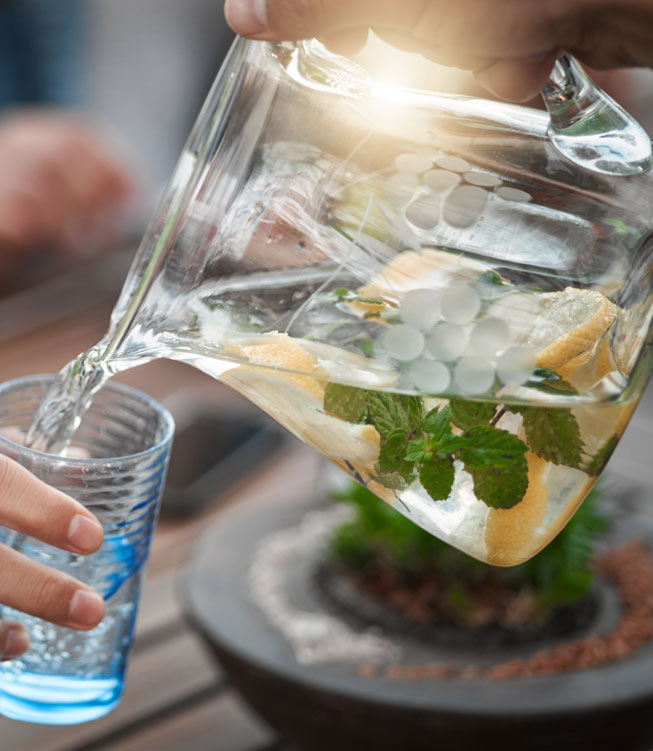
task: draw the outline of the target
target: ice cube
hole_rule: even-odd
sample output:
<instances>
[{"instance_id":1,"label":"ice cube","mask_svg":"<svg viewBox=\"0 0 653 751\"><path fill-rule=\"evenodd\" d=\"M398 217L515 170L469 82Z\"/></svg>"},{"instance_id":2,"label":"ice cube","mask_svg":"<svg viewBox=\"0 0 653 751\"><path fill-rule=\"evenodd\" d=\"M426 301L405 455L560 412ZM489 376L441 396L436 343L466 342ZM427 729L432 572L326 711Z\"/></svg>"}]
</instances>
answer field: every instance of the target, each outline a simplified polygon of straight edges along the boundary
<instances>
[{"instance_id":1,"label":"ice cube","mask_svg":"<svg viewBox=\"0 0 653 751\"><path fill-rule=\"evenodd\" d=\"M477 315L481 308L481 299L477 291L470 284L458 284L443 290L441 300L441 314L448 322L459 325L463 325L472 321Z\"/></svg>"},{"instance_id":2,"label":"ice cube","mask_svg":"<svg viewBox=\"0 0 653 751\"><path fill-rule=\"evenodd\" d=\"M423 175L423 183L435 192L442 192L459 184L461 180L460 175L448 170L440 169L434 169L427 172Z\"/></svg>"},{"instance_id":3,"label":"ice cube","mask_svg":"<svg viewBox=\"0 0 653 751\"><path fill-rule=\"evenodd\" d=\"M435 161L437 165L443 169L461 173L468 171L471 165L464 159L456 156L446 155L436 159Z\"/></svg>"},{"instance_id":4,"label":"ice cube","mask_svg":"<svg viewBox=\"0 0 653 751\"><path fill-rule=\"evenodd\" d=\"M441 293L431 289L415 289L406 293L400 304L400 316L403 322L408 325L422 330L430 328L438 321L440 313L440 301Z\"/></svg>"},{"instance_id":5,"label":"ice cube","mask_svg":"<svg viewBox=\"0 0 653 751\"><path fill-rule=\"evenodd\" d=\"M424 335L417 328L404 324L397 324L388 329L383 336L383 342L387 355L397 360L404 361L410 361L414 360L420 356L424 350L425 340Z\"/></svg>"},{"instance_id":6,"label":"ice cube","mask_svg":"<svg viewBox=\"0 0 653 751\"><path fill-rule=\"evenodd\" d=\"M407 221L419 228L425 230L432 229L439 222L440 216L440 200L433 192L429 191L428 193L420 196L411 202L406 208L405 212Z\"/></svg>"},{"instance_id":7,"label":"ice cube","mask_svg":"<svg viewBox=\"0 0 653 751\"><path fill-rule=\"evenodd\" d=\"M446 322L440 322L428 332L426 340L426 348L436 359L445 362L450 362L459 358L463 353L467 345L467 337L464 330L460 327Z\"/></svg>"},{"instance_id":8,"label":"ice cube","mask_svg":"<svg viewBox=\"0 0 653 751\"><path fill-rule=\"evenodd\" d=\"M451 379L449 369L442 363L434 360L426 359L420 359L413 363L409 370L409 374L416 387L423 393L436 394L444 392L448 388Z\"/></svg>"},{"instance_id":9,"label":"ice cube","mask_svg":"<svg viewBox=\"0 0 653 751\"><path fill-rule=\"evenodd\" d=\"M510 187L505 186L498 189L495 193L505 200L516 202L527 202L532 200L532 196L528 193L526 191Z\"/></svg>"},{"instance_id":10,"label":"ice cube","mask_svg":"<svg viewBox=\"0 0 653 751\"><path fill-rule=\"evenodd\" d=\"M404 153L397 156L394 163L395 168L397 172L417 175L431 169L433 165L432 159L424 155L409 153Z\"/></svg>"},{"instance_id":11,"label":"ice cube","mask_svg":"<svg viewBox=\"0 0 653 751\"><path fill-rule=\"evenodd\" d=\"M500 318L489 316L482 319L476 323L470 335L470 353L477 356L491 358L506 347L510 341L510 329L508 324Z\"/></svg>"},{"instance_id":12,"label":"ice cube","mask_svg":"<svg viewBox=\"0 0 653 751\"><path fill-rule=\"evenodd\" d=\"M472 171L464 173L464 177L466 182L472 185L489 188L498 186L502 184L502 180L495 175L485 172Z\"/></svg>"},{"instance_id":13,"label":"ice cube","mask_svg":"<svg viewBox=\"0 0 653 751\"><path fill-rule=\"evenodd\" d=\"M454 382L458 389L463 393L470 395L478 395L486 392L493 386L495 375L494 366L488 361L482 358L470 356L459 360L454 369Z\"/></svg>"},{"instance_id":14,"label":"ice cube","mask_svg":"<svg viewBox=\"0 0 653 751\"><path fill-rule=\"evenodd\" d=\"M467 227L474 223L484 208L488 197L488 192L480 187L472 185L462 185L453 189L447 197L444 205L443 214L444 219L452 226L462 228Z\"/></svg>"},{"instance_id":15,"label":"ice cube","mask_svg":"<svg viewBox=\"0 0 653 751\"><path fill-rule=\"evenodd\" d=\"M524 346L514 346L503 352L497 360L497 375L504 384L508 386L519 386L526 382L531 376L536 365L535 354L531 348Z\"/></svg>"}]
</instances>

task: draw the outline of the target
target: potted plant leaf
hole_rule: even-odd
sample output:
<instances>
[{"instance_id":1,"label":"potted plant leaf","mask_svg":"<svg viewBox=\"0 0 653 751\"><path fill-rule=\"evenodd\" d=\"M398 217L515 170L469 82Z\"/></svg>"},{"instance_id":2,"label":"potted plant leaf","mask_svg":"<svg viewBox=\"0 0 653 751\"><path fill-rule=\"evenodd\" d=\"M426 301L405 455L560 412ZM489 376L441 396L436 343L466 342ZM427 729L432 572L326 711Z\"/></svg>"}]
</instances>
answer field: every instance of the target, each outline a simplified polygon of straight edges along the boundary
<instances>
[{"instance_id":1,"label":"potted plant leaf","mask_svg":"<svg viewBox=\"0 0 653 751\"><path fill-rule=\"evenodd\" d=\"M440 747L459 750L494 749L577 751L619 748L628 751L648 751L653 741L653 521L646 512L647 496L623 484L599 496L595 491L556 539L538 555L518 567L498 569L474 560L430 536L356 483L337 494L344 503L321 501L305 490L252 507L236 507L204 538L191 565L187 598L188 612L238 689L258 713L300 748L356 750L366 748L418 751ZM619 508L619 519L608 523L612 510Z\"/></svg>"}]
</instances>

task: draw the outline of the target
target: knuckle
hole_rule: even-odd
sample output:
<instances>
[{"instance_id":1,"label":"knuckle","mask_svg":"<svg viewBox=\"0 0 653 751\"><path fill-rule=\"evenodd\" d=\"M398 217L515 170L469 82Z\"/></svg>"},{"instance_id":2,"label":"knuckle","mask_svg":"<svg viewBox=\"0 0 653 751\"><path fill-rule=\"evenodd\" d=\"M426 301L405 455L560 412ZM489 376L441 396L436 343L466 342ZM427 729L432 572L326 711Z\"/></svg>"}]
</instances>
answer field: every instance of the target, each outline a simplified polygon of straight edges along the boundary
<instances>
[{"instance_id":1,"label":"knuckle","mask_svg":"<svg viewBox=\"0 0 653 751\"><path fill-rule=\"evenodd\" d=\"M57 602L61 602L65 594L65 587L50 574L43 574L34 582L32 592L32 600L34 607L45 613L52 613Z\"/></svg>"}]
</instances>

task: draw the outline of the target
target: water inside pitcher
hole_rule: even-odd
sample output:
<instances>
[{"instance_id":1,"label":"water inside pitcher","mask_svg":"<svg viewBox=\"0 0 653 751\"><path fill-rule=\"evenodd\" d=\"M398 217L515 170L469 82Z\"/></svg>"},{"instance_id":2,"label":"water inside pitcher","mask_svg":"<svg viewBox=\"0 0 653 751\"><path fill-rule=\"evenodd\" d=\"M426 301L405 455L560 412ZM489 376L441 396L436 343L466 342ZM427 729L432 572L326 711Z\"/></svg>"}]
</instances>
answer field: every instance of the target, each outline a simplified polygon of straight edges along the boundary
<instances>
[{"instance_id":1,"label":"water inside pitcher","mask_svg":"<svg viewBox=\"0 0 653 751\"><path fill-rule=\"evenodd\" d=\"M63 378L69 403L80 403L79 382L90 393L109 374L161 356L197 366L245 395L293 433L425 529L479 559L499 565L517 564L538 552L568 521L599 475L622 434L650 375L653 298L650 140L626 114L584 82L573 102L563 76L545 90L549 113L503 103L438 94L375 82L355 64L331 54L317 42L274 45L237 40L208 98L129 274L105 339L70 365ZM560 75L575 75L572 60Z\"/></svg>"}]
</instances>

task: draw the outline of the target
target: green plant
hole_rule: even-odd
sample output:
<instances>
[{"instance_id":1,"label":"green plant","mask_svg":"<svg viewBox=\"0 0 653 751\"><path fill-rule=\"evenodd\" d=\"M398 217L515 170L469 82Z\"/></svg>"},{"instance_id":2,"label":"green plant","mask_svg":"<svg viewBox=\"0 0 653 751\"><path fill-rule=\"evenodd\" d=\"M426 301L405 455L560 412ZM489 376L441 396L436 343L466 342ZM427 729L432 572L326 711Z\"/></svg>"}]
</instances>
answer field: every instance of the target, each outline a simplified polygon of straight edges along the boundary
<instances>
[{"instance_id":1,"label":"green plant","mask_svg":"<svg viewBox=\"0 0 653 751\"><path fill-rule=\"evenodd\" d=\"M473 592L490 584L516 592L527 592L536 600L540 615L544 615L558 606L575 602L587 594L594 577L592 566L593 544L599 534L607 529L609 521L596 510L597 489L592 490L569 523L545 549L528 561L515 567L499 569L473 559L431 535L404 517L365 488L352 481L347 491L332 494L335 499L351 504L354 511L353 518L335 531L331 541L331 553L338 562L351 571L369 575L383 567L393 571L399 581L409 582L436 576L446 591L445 595L454 610L470 609Z\"/></svg>"}]
</instances>

